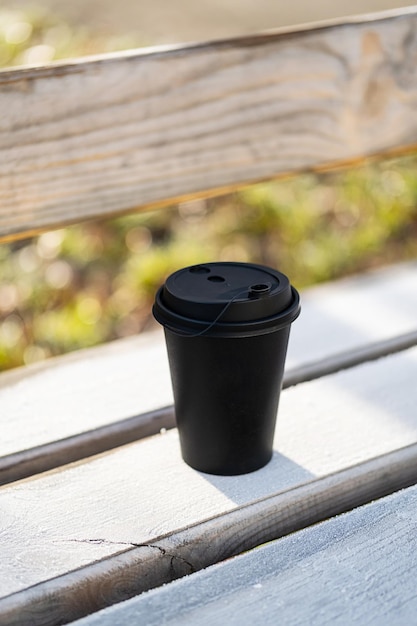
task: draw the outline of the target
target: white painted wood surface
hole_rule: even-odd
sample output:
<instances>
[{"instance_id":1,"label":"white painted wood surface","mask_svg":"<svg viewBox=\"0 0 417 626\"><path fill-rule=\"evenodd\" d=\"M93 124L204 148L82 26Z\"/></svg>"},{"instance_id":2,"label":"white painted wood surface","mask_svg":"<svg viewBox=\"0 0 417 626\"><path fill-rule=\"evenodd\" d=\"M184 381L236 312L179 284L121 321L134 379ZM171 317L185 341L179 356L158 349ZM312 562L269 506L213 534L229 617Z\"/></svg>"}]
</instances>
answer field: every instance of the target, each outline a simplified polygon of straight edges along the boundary
<instances>
[{"instance_id":1,"label":"white painted wood surface","mask_svg":"<svg viewBox=\"0 0 417 626\"><path fill-rule=\"evenodd\" d=\"M320 626L324 624L370 626L410 626L416 623L417 609L416 579L417 573L417 487L411 487L403 491L277 541L246 554L191 575L75 622L76 626L123 626L127 624L144 624L154 626L162 624L212 626L223 624L234 626L251 626L256 623L266 626L274 626L279 623L288 626L315 625Z\"/></svg>"},{"instance_id":2,"label":"white painted wood surface","mask_svg":"<svg viewBox=\"0 0 417 626\"><path fill-rule=\"evenodd\" d=\"M219 193L240 185L288 173L361 158L369 154L407 150L417 145L417 78L416 67L417 13L413 7L399 12L349 19L345 22L292 31L285 30L251 37L171 49L140 50L97 59L0 72L0 237L12 239L65 223L161 204L198 195Z\"/></svg>"},{"instance_id":3,"label":"white painted wood surface","mask_svg":"<svg viewBox=\"0 0 417 626\"><path fill-rule=\"evenodd\" d=\"M236 511L280 493L286 498L296 488L377 456L414 443L417 439L417 386L417 347L408 351L285 390L282 395L273 461L268 466L255 473L239 477L208 476L189 469L180 459L176 430L142 441L78 464L3 488L0 492L0 509L2 518L0 590L3 595L22 592L0 601L0 617L19 605L19 616L28 596L31 604L40 596L45 607L48 597L57 605L54 593L65 586L78 594L100 574L100 590L89 593L90 600L96 594L103 598L119 582L114 571L126 565L126 559L146 560L148 552L159 553L158 538L183 530L206 519ZM42 585L24 592L26 588L61 575L65 578L46 588L42 598ZM265 522L255 517L255 535L259 537ZM233 533L239 543L239 524L233 523ZM378 480L389 481L379 465ZM110 555L117 561L94 562ZM296 526L296 516L289 506L289 515ZM66 584L65 573L82 568L70 576ZM337 495L337 477L332 480ZM280 507L274 506L275 515L280 513ZM355 479L350 490L355 493Z\"/></svg>"},{"instance_id":4,"label":"white painted wood surface","mask_svg":"<svg viewBox=\"0 0 417 626\"><path fill-rule=\"evenodd\" d=\"M172 403L172 396L166 352L162 333L157 332L115 342L99 348L84 350L48 361L39 365L10 371L0 375L0 420L2 431L0 446L1 456L80 433Z\"/></svg>"},{"instance_id":5,"label":"white painted wood surface","mask_svg":"<svg viewBox=\"0 0 417 626\"><path fill-rule=\"evenodd\" d=\"M33 626L54 626L66 623L195 571L202 569L270 541L352 509L415 483L417 478L417 443L407 447L287 491L269 497L161 538L149 544L132 544L131 548L110 557L52 579L21 592L13 594L0 601L2 623L14 626L29 623Z\"/></svg>"},{"instance_id":6,"label":"white painted wood surface","mask_svg":"<svg viewBox=\"0 0 417 626\"><path fill-rule=\"evenodd\" d=\"M0 457L73 436L171 404L172 396L167 359L162 332L158 332L115 342L103 347L81 351L37 365L8 372L0 375L0 423L2 435L0 442ZM302 295L302 314L292 327L287 362L287 377L298 367L339 355L351 350L365 347L372 341L384 340L415 330L417 306L417 262L395 266L306 290Z\"/></svg>"},{"instance_id":7,"label":"white painted wood surface","mask_svg":"<svg viewBox=\"0 0 417 626\"><path fill-rule=\"evenodd\" d=\"M290 343L287 360L287 369L295 367L364 346L370 343L387 339L416 330L417 314L417 260L407 263L394 265L314 287L302 292L302 312L298 321L292 325Z\"/></svg>"}]
</instances>

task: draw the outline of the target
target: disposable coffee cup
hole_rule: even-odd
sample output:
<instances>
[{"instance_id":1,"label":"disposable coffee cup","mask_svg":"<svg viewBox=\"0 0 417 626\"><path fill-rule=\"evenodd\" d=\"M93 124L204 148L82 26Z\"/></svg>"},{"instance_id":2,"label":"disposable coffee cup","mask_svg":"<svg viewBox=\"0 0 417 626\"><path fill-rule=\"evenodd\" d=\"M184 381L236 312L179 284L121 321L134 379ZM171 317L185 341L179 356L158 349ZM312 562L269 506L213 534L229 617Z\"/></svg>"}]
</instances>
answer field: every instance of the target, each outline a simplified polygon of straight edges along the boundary
<instances>
[{"instance_id":1,"label":"disposable coffee cup","mask_svg":"<svg viewBox=\"0 0 417 626\"><path fill-rule=\"evenodd\" d=\"M182 456L185 462L195 469L209 474L232 475L249 473L266 465L272 457L275 426L291 323L296 319L300 311L299 295L285 275L273 269L256 264L219 262L187 267L171 274L157 293L153 311L154 316L164 327Z\"/></svg>"}]
</instances>

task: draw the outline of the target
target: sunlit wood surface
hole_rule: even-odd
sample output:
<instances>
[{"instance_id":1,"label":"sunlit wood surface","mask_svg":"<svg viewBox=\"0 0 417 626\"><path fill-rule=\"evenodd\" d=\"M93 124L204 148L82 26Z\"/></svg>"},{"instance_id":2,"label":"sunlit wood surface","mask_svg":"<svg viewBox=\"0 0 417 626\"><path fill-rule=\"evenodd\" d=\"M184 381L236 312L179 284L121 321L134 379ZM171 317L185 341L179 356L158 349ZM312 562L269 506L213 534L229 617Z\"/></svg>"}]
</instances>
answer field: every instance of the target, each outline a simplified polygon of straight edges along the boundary
<instances>
[{"instance_id":1,"label":"sunlit wood surface","mask_svg":"<svg viewBox=\"0 0 417 626\"><path fill-rule=\"evenodd\" d=\"M101 347L80 351L42 363L0 374L0 422L2 433L0 444L0 485L160 432L160 428L172 428L175 424L167 356L162 332L155 332L114 342ZM415 313L417 309L417 263L411 262L386 268L305 290L302 294L302 314L292 326L283 387L316 378L417 344Z\"/></svg>"},{"instance_id":2,"label":"sunlit wood surface","mask_svg":"<svg viewBox=\"0 0 417 626\"><path fill-rule=\"evenodd\" d=\"M417 526L415 512L417 504L417 488L411 488L310 528L231 560L76 622L76 626L120 626L145 623L149 626L195 624L206 626L223 623L235 626L251 626L254 622L267 626L275 626L277 621L290 626L333 624L340 626L347 624L390 626L394 624L406 626L415 622L417 603L415 591L415 575L417 570L416 541Z\"/></svg>"},{"instance_id":3,"label":"sunlit wood surface","mask_svg":"<svg viewBox=\"0 0 417 626\"><path fill-rule=\"evenodd\" d=\"M312 168L322 168L360 159L367 155L408 150L417 146L417 13L413 9L296 31L279 32L191 46L118 54L105 58L58 64L43 68L4 71L0 76L0 238L8 239L66 223L169 203L175 200L226 191L244 184Z\"/></svg>"},{"instance_id":4,"label":"sunlit wood surface","mask_svg":"<svg viewBox=\"0 0 417 626\"><path fill-rule=\"evenodd\" d=\"M1 539L2 567L0 578L0 622L7 624L44 624L45 614L52 624L63 623L241 552L245 550L414 483L417 479L417 386L417 347L285 390L281 399L273 460L264 468L246 476L229 477L209 476L192 470L181 460L176 429L124 446L100 456L4 487L0 493L0 507L3 522Z\"/></svg>"}]
</instances>

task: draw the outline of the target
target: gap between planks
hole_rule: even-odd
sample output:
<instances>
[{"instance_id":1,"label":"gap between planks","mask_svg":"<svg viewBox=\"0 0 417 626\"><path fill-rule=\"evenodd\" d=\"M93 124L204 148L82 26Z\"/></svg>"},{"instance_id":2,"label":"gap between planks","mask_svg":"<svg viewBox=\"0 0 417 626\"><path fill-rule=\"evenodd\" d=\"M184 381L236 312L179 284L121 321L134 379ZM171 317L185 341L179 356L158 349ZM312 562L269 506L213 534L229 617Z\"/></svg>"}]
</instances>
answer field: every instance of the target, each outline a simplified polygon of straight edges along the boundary
<instances>
[{"instance_id":1,"label":"gap between planks","mask_svg":"<svg viewBox=\"0 0 417 626\"><path fill-rule=\"evenodd\" d=\"M14 626L29 623L33 626L53 626L67 623L138 594L204 568L255 547L352 509L417 483L417 443L392 452L283 492L271 495L258 501L144 544L130 544L127 550L3 598L0 602L0 620L3 625Z\"/></svg>"},{"instance_id":2,"label":"gap between planks","mask_svg":"<svg viewBox=\"0 0 417 626\"><path fill-rule=\"evenodd\" d=\"M0 486L77 461L81 460L158 433L163 429L175 428L174 406L168 406L119 421L69 437L4 456L0 458ZM417 330L386 340L380 341L293 368L287 371L284 376L283 389L312 380L402 351L417 345Z\"/></svg>"},{"instance_id":3,"label":"gap between planks","mask_svg":"<svg viewBox=\"0 0 417 626\"><path fill-rule=\"evenodd\" d=\"M186 624L242 626L276 626L277 622L286 626L321 625L343 626L347 624L387 626L416 624L417 600L415 589L415 574L417 567L416 541L417 521L415 514L417 499L416 486L401 491L257 548L217 565L73 622L73 626L122 626L134 624L182 626Z\"/></svg>"}]
</instances>

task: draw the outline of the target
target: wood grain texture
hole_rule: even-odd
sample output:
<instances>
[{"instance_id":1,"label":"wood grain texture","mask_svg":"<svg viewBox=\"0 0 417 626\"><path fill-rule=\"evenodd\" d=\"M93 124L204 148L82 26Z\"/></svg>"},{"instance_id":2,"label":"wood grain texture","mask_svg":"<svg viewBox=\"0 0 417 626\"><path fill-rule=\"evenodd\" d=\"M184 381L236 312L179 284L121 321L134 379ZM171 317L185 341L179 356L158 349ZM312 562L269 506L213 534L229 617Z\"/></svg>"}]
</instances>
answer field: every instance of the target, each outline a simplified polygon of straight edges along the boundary
<instances>
[{"instance_id":1,"label":"wood grain texture","mask_svg":"<svg viewBox=\"0 0 417 626\"><path fill-rule=\"evenodd\" d=\"M6 456L20 451L76 436L121 421L158 410L164 406L172 404L172 396L166 352L162 332L146 334L97 348L74 353L30 367L7 372L0 376L0 420L2 431L1 456Z\"/></svg>"},{"instance_id":2,"label":"wood grain texture","mask_svg":"<svg viewBox=\"0 0 417 626\"><path fill-rule=\"evenodd\" d=\"M63 624L148 590L195 572L255 547L331 517L415 483L417 476L417 444L398 451L270 497L146 543L131 543L127 550L78 569L0 600L0 616L4 625L13 626L29 623L33 626L52 626Z\"/></svg>"},{"instance_id":3,"label":"wood grain texture","mask_svg":"<svg viewBox=\"0 0 417 626\"><path fill-rule=\"evenodd\" d=\"M2 434L0 445L0 484L16 480L123 444L173 426L173 408L159 409L173 402L166 353L162 333L158 332L117 342L101 347L82 351L27 368L11 371L0 376L0 423ZM315 378L357 363L405 348L416 342L415 315L417 308L417 263L407 263L306 290L302 295L302 314L292 327L284 386Z\"/></svg>"},{"instance_id":4,"label":"wood grain texture","mask_svg":"<svg viewBox=\"0 0 417 626\"><path fill-rule=\"evenodd\" d=\"M204 626L220 624L235 626L251 626L255 623L271 626L281 623L291 626L332 624L339 625L347 624L389 626L408 626L416 623L417 603L415 580L417 569L417 524L415 512L417 505L417 487L410 488L285 538L156 590L151 591L133 599L76 622L76 626L121 626L127 624L146 624L152 626L162 624L179 625L198 624Z\"/></svg>"},{"instance_id":5,"label":"wood grain texture","mask_svg":"<svg viewBox=\"0 0 417 626\"><path fill-rule=\"evenodd\" d=\"M404 13L356 20L321 27L271 33L187 47L134 52L48 67L7 71L0 74L0 236L5 240L65 223L157 205L202 194L212 194L245 184L293 172L354 160L372 154L411 149L417 145L417 13L407 8Z\"/></svg>"},{"instance_id":6,"label":"wood grain texture","mask_svg":"<svg viewBox=\"0 0 417 626\"><path fill-rule=\"evenodd\" d=\"M381 358L388 355L397 353L417 345L417 330L390 338L389 339L370 343L364 346L333 355L326 358L290 369L284 374L283 388L285 388L322 377L345 369Z\"/></svg>"},{"instance_id":7,"label":"wood grain texture","mask_svg":"<svg viewBox=\"0 0 417 626\"><path fill-rule=\"evenodd\" d=\"M263 542L415 482L417 478L417 424L416 403L417 348L286 390L282 394L273 461L261 470L241 477L210 476L193 471L181 461L176 430L129 445L86 462L0 489L0 509L2 513L1 551L3 558L0 586L4 599L0 601L0 614L6 624L31 616L34 624L61 623L165 581L209 564ZM44 621L46 609L50 621Z\"/></svg>"},{"instance_id":8,"label":"wood grain texture","mask_svg":"<svg viewBox=\"0 0 417 626\"><path fill-rule=\"evenodd\" d=\"M174 405L169 406L122 420L84 432L0 457L0 486L77 461L158 433L176 426ZM417 344L417 330L388 340L371 344L361 349L357 349L289 370L284 376L282 388L286 388L389 355L397 353ZM19 436L16 440L16 445L21 445Z\"/></svg>"},{"instance_id":9,"label":"wood grain texture","mask_svg":"<svg viewBox=\"0 0 417 626\"><path fill-rule=\"evenodd\" d=\"M166 407L123 420L75 435L0 457L0 485L6 484L44 472L66 464L71 463L158 433L164 430L174 428L176 424L175 419L174 407L171 405Z\"/></svg>"},{"instance_id":10,"label":"wood grain texture","mask_svg":"<svg viewBox=\"0 0 417 626\"><path fill-rule=\"evenodd\" d=\"M115 448L175 427L175 410L173 404L159 409L121 420L74 435L0 457L0 486L44 472ZM402 351L417 344L417 330L388 340L374 343L365 347L339 354L316 362L290 369L284 376L282 389L308 381L395 353ZM21 445L21 438L17 432L16 446Z\"/></svg>"}]
</instances>

